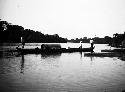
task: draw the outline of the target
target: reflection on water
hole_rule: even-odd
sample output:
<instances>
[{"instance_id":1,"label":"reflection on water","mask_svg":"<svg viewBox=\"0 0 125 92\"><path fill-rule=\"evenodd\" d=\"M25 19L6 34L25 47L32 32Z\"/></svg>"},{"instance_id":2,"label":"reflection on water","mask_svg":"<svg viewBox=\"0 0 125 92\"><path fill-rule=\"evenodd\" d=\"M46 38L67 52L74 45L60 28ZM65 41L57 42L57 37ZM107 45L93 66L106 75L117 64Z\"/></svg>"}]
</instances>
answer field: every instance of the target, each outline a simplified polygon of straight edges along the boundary
<instances>
[{"instance_id":1,"label":"reflection on water","mask_svg":"<svg viewBox=\"0 0 125 92\"><path fill-rule=\"evenodd\" d=\"M0 92L28 92L26 91L35 92L121 92L125 87L125 62L121 60L116 57L102 57L104 58L96 57L84 57L84 52L80 53L81 52L76 52L74 53L68 53L44 55L42 54L32 54L22 55L15 57L15 56L7 58L6 57L0 58Z\"/></svg>"},{"instance_id":2,"label":"reflection on water","mask_svg":"<svg viewBox=\"0 0 125 92\"><path fill-rule=\"evenodd\" d=\"M58 59L61 55L61 53L57 53L53 54L41 54L41 61L44 59L46 59L46 61L51 61L51 59L53 59L57 60L57 57ZM25 59L24 60L25 55L21 54L20 57L21 57L21 61L20 64L21 62L20 66L21 64L20 71L21 69L20 73L24 74L24 69L25 71L24 67ZM40 54L36 54L36 57L40 56L38 55Z\"/></svg>"},{"instance_id":3,"label":"reflection on water","mask_svg":"<svg viewBox=\"0 0 125 92\"><path fill-rule=\"evenodd\" d=\"M21 66L21 72L19 73L24 73L24 55L22 55Z\"/></svg>"},{"instance_id":4,"label":"reflection on water","mask_svg":"<svg viewBox=\"0 0 125 92\"><path fill-rule=\"evenodd\" d=\"M61 56L61 53L52 53L54 54L50 53L52 54L41 54L41 58L44 59L45 59L49 57L57 58L57 57Z\"/></svg>"},{"instance_id":5,"label":"reflection on water","mask_svg":"<svg viewBox=\"0 0 125 92\"><path fill-rule=\"evenodd\" d=\"M122 52L122 56L118 58L121 60L125 61L125 53L123 54Z\"/></svg>"}]
</instances>

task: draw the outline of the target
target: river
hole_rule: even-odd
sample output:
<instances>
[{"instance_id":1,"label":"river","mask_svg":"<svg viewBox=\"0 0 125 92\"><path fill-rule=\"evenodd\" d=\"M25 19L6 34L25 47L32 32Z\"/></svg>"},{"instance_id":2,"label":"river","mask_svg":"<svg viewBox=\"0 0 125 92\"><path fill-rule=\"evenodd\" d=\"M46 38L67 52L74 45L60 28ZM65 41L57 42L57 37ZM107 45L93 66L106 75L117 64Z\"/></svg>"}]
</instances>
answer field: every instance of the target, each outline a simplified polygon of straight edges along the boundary
<instances>
[{"instance_id":1,"label":"river","mask_svg":"<svg viewBox=\"0 0 125 92\"><path fill-rule=\"evenodd\" d=\"M76 52L74 53L65 53L49 55L36 54L32 54L20 55L20 56L13 54L6 54L1 57L0 58L0 92L122 92L122 90L125 90L125 61L120 60L118 57L85 57L83 54L87 52L78 53L80 52ZM100 52L102 48L103 49L114 49L112 48L111 48L105 44L95 44L95 48L94 51L96 52ZM77 43L62 43L61 46L66 48L71 47L77 47L81 45ZM40 47L41 43L27 43L25 47L26 48L31 48ZM16 45L12 45L10 46L2 46L1 48L2 50L7 49L15 49ZM83 47L90 47L90 44L84 44L83 42Z\"/></svg>"}]
</instances>

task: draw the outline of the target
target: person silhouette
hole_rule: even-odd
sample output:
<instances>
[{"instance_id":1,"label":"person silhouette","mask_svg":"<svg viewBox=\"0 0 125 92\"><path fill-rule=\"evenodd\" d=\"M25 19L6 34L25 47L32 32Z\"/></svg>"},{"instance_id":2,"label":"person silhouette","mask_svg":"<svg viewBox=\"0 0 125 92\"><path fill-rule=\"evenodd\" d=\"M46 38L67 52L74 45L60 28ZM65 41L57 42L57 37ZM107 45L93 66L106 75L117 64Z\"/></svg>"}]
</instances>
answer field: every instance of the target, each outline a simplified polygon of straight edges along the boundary
<instances>
[{"instance_id":1,"label":"person silhouette","mask_svg":"<svg viewBox=\"0 0 125 92\"><path fill-rule=\"evenodd\" d=\"M95 52L92 50L95 48L94 43L94 41L92 39L90 42L91 44L91 48L90 46L91 50L91 53Z\"/></svg>"}]
</instances>

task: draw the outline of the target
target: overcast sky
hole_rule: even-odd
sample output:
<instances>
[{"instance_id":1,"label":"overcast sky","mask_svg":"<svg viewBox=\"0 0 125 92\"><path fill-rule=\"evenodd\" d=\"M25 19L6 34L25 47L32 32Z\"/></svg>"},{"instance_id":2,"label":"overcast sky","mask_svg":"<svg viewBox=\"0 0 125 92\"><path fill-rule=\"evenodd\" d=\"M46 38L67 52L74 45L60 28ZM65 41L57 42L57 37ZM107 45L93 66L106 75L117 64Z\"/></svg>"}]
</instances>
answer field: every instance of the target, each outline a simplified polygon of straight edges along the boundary
<instances>
[{"instance_id":1,"label":"overcast sky","mask_svg":"<svg viewBox=\"0 0 125 92\"><path fill-rule=\"evenodd\" d=\"M107 35L111 36L115 33L123 33L125 30L125 0L0 0L0 18L13 24L17 24L22 26L25 28L34 29L32 30L40 31L45 34L59 34L59 36L61 36L65 38L80 38L85 36L90 37L94 37L95 35L99 37L103 37Z\"/></svg>"}]
</instances>

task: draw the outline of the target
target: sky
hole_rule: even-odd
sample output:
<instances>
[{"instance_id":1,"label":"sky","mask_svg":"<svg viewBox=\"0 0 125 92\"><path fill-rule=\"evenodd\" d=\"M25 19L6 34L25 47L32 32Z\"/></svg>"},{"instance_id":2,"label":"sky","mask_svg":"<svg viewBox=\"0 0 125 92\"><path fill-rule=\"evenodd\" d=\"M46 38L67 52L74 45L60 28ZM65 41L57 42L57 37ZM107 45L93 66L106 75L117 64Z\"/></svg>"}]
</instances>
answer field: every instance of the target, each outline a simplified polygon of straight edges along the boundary
<instances>
[{"instance_id":1,"label":"sky","mask_svg":"<svg viewBox=\"0 0 125 92\"><path fill-rule=\"evenodd\" d=\"M61 37L70 39L72 38L93 37L97 36L98 37L111 36L115 33L124 33L125 29L125 0L0 0L0 19L7 21L13 24L22 26L27 29L31 29L37 31L39 31L45 34L59 34Z\"/></svg>"}]
</instances>

